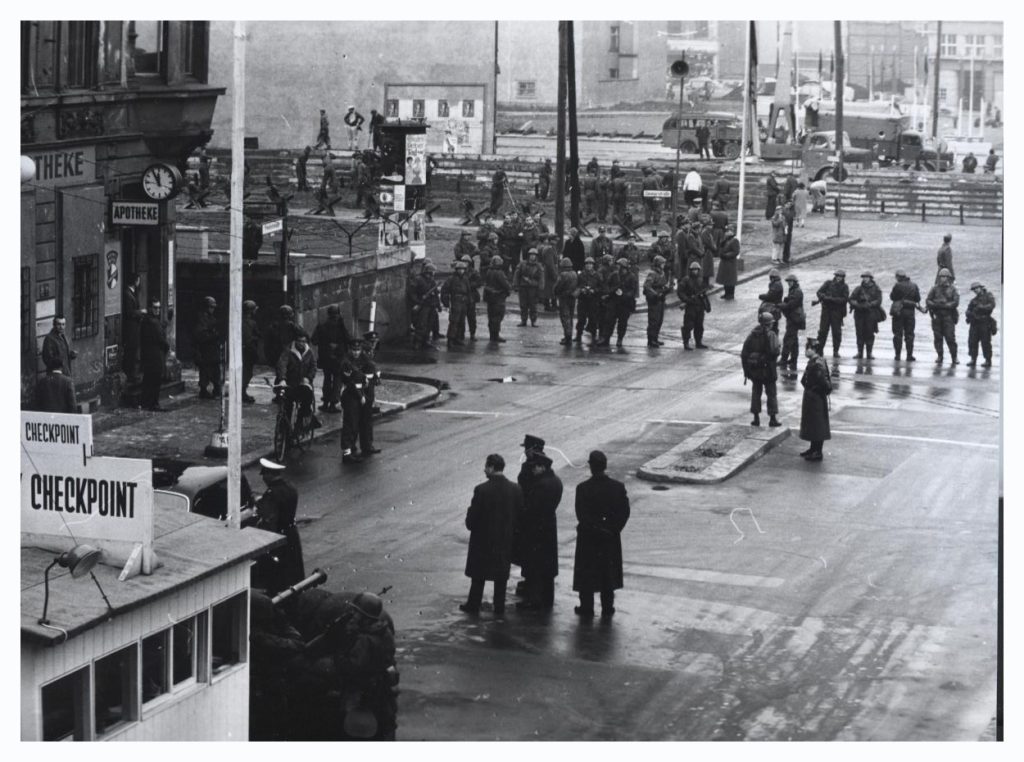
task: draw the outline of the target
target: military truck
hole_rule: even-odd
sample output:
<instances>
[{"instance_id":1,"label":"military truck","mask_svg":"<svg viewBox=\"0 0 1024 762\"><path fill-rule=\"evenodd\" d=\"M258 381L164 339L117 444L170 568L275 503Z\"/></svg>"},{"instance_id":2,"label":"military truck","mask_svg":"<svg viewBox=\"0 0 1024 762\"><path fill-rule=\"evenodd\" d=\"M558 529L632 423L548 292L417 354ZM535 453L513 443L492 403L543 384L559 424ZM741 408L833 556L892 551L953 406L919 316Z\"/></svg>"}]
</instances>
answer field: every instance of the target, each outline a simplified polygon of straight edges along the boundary
<instances>
[{"instance_id":1,"label":"military truck","mask_svg":"<svg viewBox=\"0 0 1024 762\"><path fill-rule=\"evenodd\" d=\"M834 172L838 169L839 159L834 132L811 132L804 135L799 143L783 143L761 142L761 158L765 161L800 161L803 165L805 175L814 182L827 176L835 178ZM870 150L854 147L848 134L844 130L843 137L844 166L841 181L848 177L850 167L871 168L875 157Z\"/></svg>"}]
</instances>

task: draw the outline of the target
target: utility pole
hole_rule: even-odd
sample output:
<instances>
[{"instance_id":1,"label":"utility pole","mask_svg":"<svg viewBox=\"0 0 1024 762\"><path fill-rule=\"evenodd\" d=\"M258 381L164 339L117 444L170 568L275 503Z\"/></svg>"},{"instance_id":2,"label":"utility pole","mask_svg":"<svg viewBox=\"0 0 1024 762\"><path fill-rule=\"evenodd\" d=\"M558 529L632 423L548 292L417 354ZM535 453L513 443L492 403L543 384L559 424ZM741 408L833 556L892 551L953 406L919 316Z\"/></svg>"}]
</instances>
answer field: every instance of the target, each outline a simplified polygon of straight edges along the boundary
<instances>
[{"instance_id":1,"label":"utility pole","mask_svg":"<svg viewBox=\"0 0 1024 762\"><path fill-rule=\"evenodd\" d=\"M842 21L834 21L834 34L836 54L836 95L835 118L836 142L838 154L838 162L836 174L837 188L836 194L837 224L836 238L840 237L842 212L840 191L844 169L843 114L844 94L843 90L844 76L844 56L842 44Z\"/></svg>"},{"instance_id":2,"label":"utility pole","mask_svg":"<svg viewBox=\"0 0 1024 762\"><path fill-rule=\"evenodd\" d=\"M573 179L571 188L570 205L570 218L572 225L578 227L580 223L580 200L578 130L576 108L575 61L574 38L574 25L572 21L565 21L566 52L566 76L568 111L569 155L569 172Z\"/></svg>"},{"instance_id":3,"label":"utility pole","mask_svg":"<svg viewBox=\"0 0 1024 762\"><path fill-rule=\"evenodd\" d=\"M566 100L567 96L566 69L566 38L564 28L566 22L558 21L558 47L559 51L556 116L557 120L557 131L555 185L555 232L560 243L564 240L565 192L566 164L565 148L566 142Z\"/></svg>"},{"instance_id":4,"label":"utility pole","mask_svg":"<svg viewBox=\"0 0 1024 762\"><path fill-rule=\"evenodd\" d=\"M939 90L940 69L942 34L942 22L938 20L937 24L936 45L936 49L934 71L934 91L932 113L931 138L937 137L937 131L939 111Z\"/></svg>"},{"instance_id":5,"label":"utility pole","mask_svg":"<svg viewBox=\"0 0 1024 762\"><path fill-rule=\"evenodd\" d=\"M241 479L242 352L241 337L243 236L244 232L243 208L245 109L245 55L246 27L244 21L235 21L233 38L234 60L232 95L232 137L229 289L228 436L227 513L229 526L234 529L240 529Z\"/></svg>"},{"instance_id":6,"label":"utility pole","mask_svg":"<svg viewBox=\"0 0 1024 762\"><path fill-rule=\"evenodd\" d=\"M671 189L671 214L672 246L676 246L677 232L678 202L678 194L680 170L682 117L685 82L685 76L688 71L688 65L685 60L685 53L682 53L679 61L675 62L671 65L671 72L680 79L679 86L679 104L677 114L676 128L677 132L675 141L677 145L675 158L674 185ZM684 276L679 273L680 278Z\"/></svg>"},{"instance_id":7,"label":"utility pole","mask_svg":"<svg viewBox=\"0 0 1024 762\"><path fill-rule=\"evenodd\" d=\"M497 91L499 68L498 59L499 49L498 44L499 38L498 34L499 28L499 23L496 19L494 23L494 65L492 95L492 154L497 154L497 140L496 136L497 118Z\"/></svg>"}]
</instances>

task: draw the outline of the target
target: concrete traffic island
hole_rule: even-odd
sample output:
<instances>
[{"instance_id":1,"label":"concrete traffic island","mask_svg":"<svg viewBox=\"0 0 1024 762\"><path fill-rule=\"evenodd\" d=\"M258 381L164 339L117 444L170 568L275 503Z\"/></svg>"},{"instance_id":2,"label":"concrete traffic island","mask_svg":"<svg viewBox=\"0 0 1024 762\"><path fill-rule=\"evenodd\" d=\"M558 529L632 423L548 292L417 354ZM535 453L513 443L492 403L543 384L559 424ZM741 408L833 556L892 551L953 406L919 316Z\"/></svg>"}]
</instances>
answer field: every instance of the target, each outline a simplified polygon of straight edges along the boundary
<instances>
[{"instance_id":1,"label":"concrete traffic island","mask_svg":"<svg viewBox=\"0 0 1024 762\"><path fill-rule=\"evenodd\" d=\"M773 428L764 425L755 428L747 423L714 423L698 431L670 450L638 468L637 477L648 481L696 484L715 484L723 481L762 456L771 448L785 440L791 434L788 426Z\"/></svg>"}]
</instances>

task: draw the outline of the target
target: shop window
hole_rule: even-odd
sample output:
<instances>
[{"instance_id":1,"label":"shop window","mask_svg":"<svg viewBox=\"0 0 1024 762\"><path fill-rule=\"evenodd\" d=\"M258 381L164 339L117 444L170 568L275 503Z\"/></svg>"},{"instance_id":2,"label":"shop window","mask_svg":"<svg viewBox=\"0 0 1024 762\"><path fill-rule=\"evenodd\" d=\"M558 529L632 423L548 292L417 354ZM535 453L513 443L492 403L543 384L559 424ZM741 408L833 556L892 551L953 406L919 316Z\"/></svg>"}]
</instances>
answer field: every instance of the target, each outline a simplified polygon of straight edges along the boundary
<instances>
[{"instance_id":1,"label":"shop window","mask_svg":"<svg viewBox=\"0 0 1024 762\"><path fill-rule=\"evenodd\" d=\"M130 76L152 76L164 74L165 69L164 55L165 49L164 32L164 22L149 20L147 21L128 21L128 67Z\"/></svg>"},{"instance_id":2,"label":"shop window","mask_svg":"<svg viewBox=\"0 0 1024 762\"><path fill-rule=\"evenodd\" d=\"M234 665L244 661L246 657L245 650L248 637L247 628L247 616L248 602L247 593L242 593L212 607L211 646L212 674L216 675Z\"/></svg>"},{"instance_id":3,"label":"shop window","mask_svg":"<svg viewBox=\"0 0 1024 762\"><path fill-rule=\"evenodd\" d=\"M97 335L99 328L99 254L73 258L73 275L74 273L72 307L73 319L73 337L77 339Z\"/></svg>"},{"instance_id":4,"label":"shop window","mask_svg":"<svg viewBox=\"0 0 1024 762\"><path fill-rule=\"evenodd\" d=\"M437 118L449 118L449 105L447 100L438 100L437 107Z\"/></svg>"},{"instance_id":5,"label":"shop window","mask_svg":"<svg viewBox=\"0 0 1024 762\"><path fill-rule=\"evenodd\" d=\"M166 630L142 639L142 701L145 703L169 692L169 660L170 650L169 646L170 630Z\"/></svg>"},{"instance_id":6,"label":"shop window","mask_svg":"<svg viewBox=\"0 0 1024 762\"><path fill-rule=\"evenodd\" d=\"M94 664L95 696L94 701L96 736L101 736L137 719L138 683L137 657L138 649L137 644L133 644L98 660Z\"/></svg>"},{"instance_id":7,"label":"shop window","mask_svg":"<svg viewBox=\"0 0 1024 762\"><path fill-rule=\"evenodd\" d=\"M84 667L42 687L41 692L42 724L42 740L47 741L74 740L87 740L86 729L88 725L88 667Z\"/></svg>"}]
</instances>

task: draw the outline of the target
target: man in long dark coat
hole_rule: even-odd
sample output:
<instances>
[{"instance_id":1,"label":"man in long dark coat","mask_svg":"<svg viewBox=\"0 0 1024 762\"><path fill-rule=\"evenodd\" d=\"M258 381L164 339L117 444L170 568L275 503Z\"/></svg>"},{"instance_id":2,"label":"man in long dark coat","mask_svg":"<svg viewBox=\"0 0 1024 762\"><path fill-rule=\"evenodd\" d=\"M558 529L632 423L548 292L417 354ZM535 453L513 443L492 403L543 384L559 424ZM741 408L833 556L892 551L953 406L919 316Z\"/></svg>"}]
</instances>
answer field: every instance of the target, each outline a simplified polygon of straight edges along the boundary
<instances>
[{"instance_id":1,"label":"man in long dark coat","mask_svg":"<svg viewBox=\"0 0 1024 762\"><path fill-rule=\"evenodd\" d=\"M723 286L723 294L719 297L724 300L733 300L735 296L735 290L738 280L738 266L737 261L740 254L740 245L735 236L735 230L734 226L728 226L719 244L719 264L715 282Z\"/></svg>"},{"instance_id":2,"label":"man in long dark coat","mask_svg":"<svg viewBox=\"0 0 1024 762\"><path fill-rule=\"evenodd\" d=\"M862 283L852 291L849 300L854 317L857 343L857 359L863 358L866 349L867 359L873 359L873 343L879 320L884 317L884 312L881 307L882 297L881 291L873 279L871 271L864 271L862 275Z\"/></svg>"},{"instance_id":3,"label":"man in long dark coat","mask_svg":"<svg viewBox=\"0 0 1024 762\"><path fill-rule=\"evenodd\" d=\"M822 352L830 331L832 332L833 357L840 357L839 350L841 343L843 322L846 315L849 296L849 288L845 281L845 271L837 268L834 272L834 278L825 282L817 292L817 299L821 306L821 312L819 332L815 343Z\"/></svg>"},{"instance_id":4,"label":"man in long dark coat","mask_svg":"<svg viewBox=\"0 0 1024 762\"><path fill-rule=\"evenodd\" d=\"M244 403L251 404L255 403L255 398L248 394L247 389L248 385L251 380L258 357L258 349L261 333L255 316L258 309L256 302L251 300L244 300L243 304L242 333L242 398Z\"/></svg>"},{"instance_id":5,"label":"man in long dark coat","mask_svg":"<svg viewBox=\"0 0 1024 762\"><path fill-rule=\"evenodd\" d=\"M330 305L327 309L327 319L315 327L310 342L317 347L317 367L323 371L322 401L320 408L325 411L338 412L340 399L341 385L338 375L341 358L346 354L349 337L348 331L337 305Z\"/></svg>"},{"instance_id":6,"label":"man in long dark coat","mask_svg":"<svg viewBox=\"0 0 1024 762\"><path fill-rule=\"evenodd\" d=\"M921 299L919 288L909 277L904 270L899 269L894 273L897 280L890 293L892 304L890 311L895 359L900 361L903 345L905 341L907 353L906 358L909 363L917 359L913 356L916 322L916 311L925 312L920 303Z\"/></svg>"},{"instance_id":7,"label":"man in long dark coat","mask_svg":"<svg viewBox=\"0 0 1024 762\"><path fill-rule=\"evenodd\" d=\"M558 573L558 559L556 510L561 500L563 489L562 482L551 469L552 460L541 453L530 455L526 465L532 470L532 478L523 490L524 508L518 519L522 540L522 570L527 583L527 599L518 604L516 608L550 610L554 605L554 579Z\"/></svg>"},{"instance_id":8,"label":"man in long dark coat","mask_svg":"<svg viewBox=\"0 0 1024 762\"><path fill-rule=\"evenodd\" d=\"M51 331L44 337L41 354L45 367L49 368L51 361L56 361L63 375L72 378L71 362L78 354L70 346L65 333L66 318L59 316L53 318Z\"/></svg>"},{"instance_id":9,"label":"man in long dark coat","mask_svg":"<svg viewBox=\"0 0 1024 762\"><path fill-rule=\"evenodd\" d=\"M487 305L488 328L491 343L505 343L505 339L500 336L501 325L504 318L506 307L506 300L511 292L511 287L503 267L504 262L500 255L494 255L484 279L483 298Z\"/></svg>"},{"instance_id":10,"label":"man in long dark coat","mask_svg":"<svg viewBox=\"0 0 1024 762\"><path fill-rule=\"evenodd\" d=\"M34 410L57 413L78 413L73 381L61 372L60 359L51 357L46 359L47 373L36 381Z\"/></svg>"},{"instance_id":11,"label":"man in long dark coat","mask_svg":"<svg viewBox=\"0 0 1024 762\"><path fill-rule=\"evenodd\" d=\"M507 479L504 474L505 461L499 454L491 454L486 457L484 472L488 480L476 486L465 522L470 535L465 574L472 580L467 601L458 608L465 613L479 614L485 582L494 582L493 606L495 616L504 616L506 586L509 575L515 519L523 511L523 496L520 487Z\"/></svg>"},{"instance_id":12,"label":"man in long dark coat","mask_svg":"<svg viewBox=\"0 0 1024 762\"><path fill-rule=\"evenodd\" d=\"M568 234L568 239L564 242L562 250L562 257L568 257L572 262L573 266L577 273L581 272L584 268L584 264L586 257L584 245L579 236L579 230L574 227L569 229Z\"/></svg>"},{"instance_id":13,"label":"man in long dark coat","mask_svg":"<svg viewBox=\"0 0 1024 762\"><path fill-rule=\"evenodd\" d=\"M121 363L128 383L132 383L139 368L140 331L141 324L146 314L140 301L140 291L141 276L136 272L129 280L122 297L122 340Z\"/></svg>"},{"instance_id":14,"label":"man in long dark coat","mask_svg":"<svg viewBox=\"0 0 1024 762\"><path fill-rule=\"evenodd\" d=\"M770 220L773 218L777 205L780 192L780 187L774 171L771 171L766 181L766 200L765 219Z\"/></svg>"},{"instance_id":15,"label":"man in long dark coat","mask_svg":"<svg viewBox=\"0 0 1024 762\"><path fill-rule=\"evenodd\" d=\"M158 402L166 355L169 350L169 344L166 337L166 329L160 318L161 305L159 301L151 300L147 314L143 317L139 331L140 364L142 372L140 403L145 410L161 411Z\"/></svg>"},{"instance_id":16,"label":"man in long dark coat","mask_svg":"<svg viewBox=\"0 0 1024 762\"><path fill-rule=\"evenodd\" d=\"M820 347L809 338L805 352L808 361L801 382L803 390L800 430L799 435L801 439L810 442L810 447L799 455L810 461L821 461L823 457L822 450L824 440L830 439L829 410L828 398L832 390L832 386L828 367L820 354Z\"/></svg>"},{"instance_id":17,"label":"man in long dark coat","mask_svg":"<svg viewBox=\"0 0 1024 762\"><path fill-rule=\"evenodd\" d=\"M599 592L603 619L614 615L614 591L623 587L623 568L621 540L620 535L630 516L630 505L624 484L606 475L607 459L603 452L596 450L590 453L588 461L592 476L576 487L575 510L578 521L573 580L573 589L579 593L580 603L574 610L580 617L589 618L594 616L594 592Z\"/></svg>"},{"instance_id":18,"label":"man in long dark coat","mask_svg":"<svg viewBox=\"0 0 1024 762\"><path fill-rule=\"evenodd\" d=\"M254 566L253 573L256 580L253 585L273 595L305 578L301 542L295 522L298 498L296 490L284 477L284 466L266 458L260 458L260 473L268 489L256 502L257 528L280 534L286 538L286 545L260 558Z\"/></svg>"}]
</instances>

